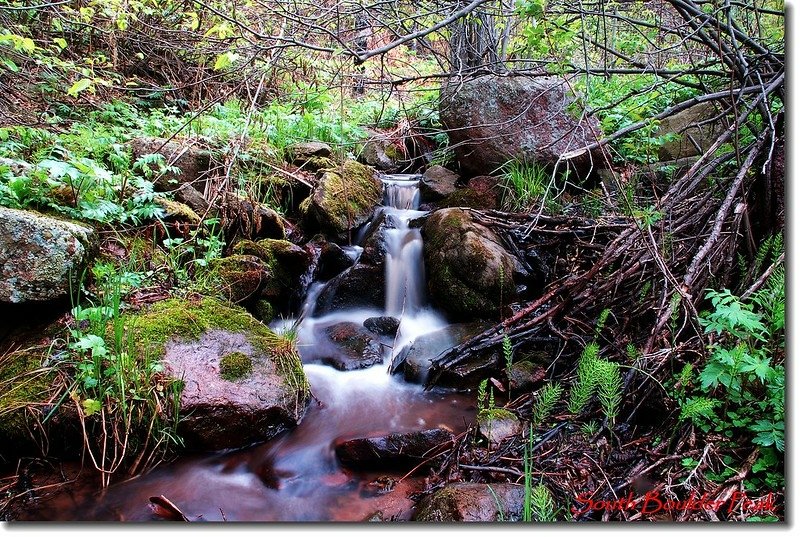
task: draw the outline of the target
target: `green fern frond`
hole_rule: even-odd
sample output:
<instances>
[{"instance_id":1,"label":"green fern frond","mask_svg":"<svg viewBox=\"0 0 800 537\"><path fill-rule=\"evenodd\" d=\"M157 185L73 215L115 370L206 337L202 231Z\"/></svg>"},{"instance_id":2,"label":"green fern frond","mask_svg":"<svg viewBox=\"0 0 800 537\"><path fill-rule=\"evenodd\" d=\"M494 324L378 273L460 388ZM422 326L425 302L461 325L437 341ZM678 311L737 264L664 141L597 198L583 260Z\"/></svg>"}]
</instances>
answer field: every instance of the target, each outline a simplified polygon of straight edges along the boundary
<instances>
[{"instance_id":1,"label":"green fern frond","mask_svg":"<svg viewBox=\"0 0 800 537\"><path fill-rule=\"evenodd\" d=\"M557 402L560 400L563 390L560 384L547 383L539 392L536 397L532 406L532 423L535 425L541 425L550 415Z\"/></svg>"},{"instance_id":2,"label":"green fern frond","mask_svg":"<svg viewBox=\"0 0 800 537\"><path fill-rule=\"evenodd\" d=\"M540 522L554 522L556 519L556 511L555 502L551 493L546 486L541 484L532 488L530 496L531 508L533 518Z\"/></svg>"},{"instance_id":3,"label":"green fern frond","mask_svg":"<svg viewBox=\"0 0 800 537\"><path fill-rule=\"evenodd\" d=\"M715 416L714 410L720 401L700 396L688 398L681 407L680 420L688 419L696 424L700 423L703 419L708 420L712 420Z\"/></svg>"}]
</instances>

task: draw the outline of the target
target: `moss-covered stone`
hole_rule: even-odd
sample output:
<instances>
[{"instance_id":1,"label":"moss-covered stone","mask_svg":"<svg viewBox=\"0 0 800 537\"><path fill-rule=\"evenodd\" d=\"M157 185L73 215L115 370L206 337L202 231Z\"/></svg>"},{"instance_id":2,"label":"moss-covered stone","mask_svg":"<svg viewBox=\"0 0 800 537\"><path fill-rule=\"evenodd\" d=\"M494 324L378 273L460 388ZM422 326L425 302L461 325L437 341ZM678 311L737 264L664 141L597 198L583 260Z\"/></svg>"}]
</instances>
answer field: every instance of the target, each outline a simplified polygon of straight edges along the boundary
<instances>
[{"instance_id":1,"label":"moss-covered stone","mask_svg":"<svg viewBox=\"0 0 800 537\"><path fill-rule=\"evenodd\" d=\"M312 263L312 255L305 249L286 240L266 239L256 242L245 240L238 242L233 249L235 256L255 256L263 262L266 268L266 272L262 280L260 295L271 299L286 298L294 292L300 284L300 280Z\"/></svg>"},{"instance_id":2,"label":"moss-covered stone","mask_svg":"<svg viewBox=\"0 0 800 537\"><path fill-rule=\"evenodd\" d=\"M30 420L29 414L32 409L41 407L53 390L54 371L41 365L46 354L46 348L38 351L28 349L23 352L14 352L0 356L0 445L19 448L33 443L31 432L34 421ZM4 448L3 454L8 454Z\"/></svg>"},{"instance_id":3,"label":"moss-covered stone","mask_svg":"<svg viewBox=\"0 0 800 537\"><path fill-rule=\"evenodd\" d=\"M195 340L208 331L216 329L245 334L253 347L274 358L288 385L304 394L308 394L308 385L299 355L293 342L276 334L242 308L224 302L218 299L209 297L200 297L189 300L175 298L155 303L142 312L124 314L124 323L141 356L148 355L152 358L163 357L166 343L172 339L185 340Z\"/></svg>"},{"instance_id":4,"label":"moss-covered stone","mask_svg":"<svg viewBox=\"0 0 800 537\"><path fill-rule=\"evenodd\" d=\"M488 197L481 193L471 188L462 188L456 190L438 203L438 206L442 208L459 207L464 207L478 209L496 209L496 200Z\"/></svg>"},{"instance_id":5,"label":"moss-covered stone","mask_svg":"<svg viewBox=\"0 0 800 537\"><path fill-rule=\"evenodd\" d=\"M489 229L473 221L468 212L454 208L436 211L427 220L423 228L425 238L424 251L426 267L429 272L428 284L434 301L456 318L466 319L496 315L502 307L514 299L516 291L513 278L517 263L511 254L504 250L498 237Z\"/></svg>"},{"instance_id":6,"label":"moss-covered stone","mask_svg":"<svg viewBox=\"0 0 800 537\"><path fill-rule=\"evenodd\" d=\"M241 352L233 352L223 356L220 360L220 376L224 379L230 381L236 381L249 375L253 369L253 363L251 358L247 355Z\"/></svg>"},{"instance_id":7,"label":"moss-covered stone","mask_svg":"<svg viewBox=\"0 0 800 537\"><path fill-rule=\"evenodd\" d=\"M317 186L309 197L301 204L300 209L306 221L334 234L342 234L365 223L373 213L374 207L380 203L382 194L382 185L372 168L348 159L342 165L324 172Z\"/></svg>"},{"instance_id":8,"label":"moss-covered stone","mask_svg":"<svg viewBox=\"0 0 800 537\"><path fill-rule=\"evenodd\" d=\"M256 302L254 308L254 313L257 318L262 322L266 324L270 323L275 317L275 309L273 305L267 299L261 299Z\"/></svg>"},{"instance_id":9,"label":"moss-covered stone","mask_svg":"<svg viewBox=\"0 0 800 537\"><path fill-rule=\"evenodd\" d=\"M253 255L236 254L232 256L215 260L211 265L211 280L219 294L232 302L237 303L257 296L262 287L270 281L270 271L260 258Z\"/></svg>"},{"instance_id":10,"label":"moss-covered stone","mask_svg":"<svg viewBox=\"0 0 800 537\"><path fill-rule=\"evenodd\" d=\"M156 197L153 201L164 209L167 219L193 225L200 225L202 220L195 211L191 209L188 205L161 197Z\"/></svg>"}]
</instances>

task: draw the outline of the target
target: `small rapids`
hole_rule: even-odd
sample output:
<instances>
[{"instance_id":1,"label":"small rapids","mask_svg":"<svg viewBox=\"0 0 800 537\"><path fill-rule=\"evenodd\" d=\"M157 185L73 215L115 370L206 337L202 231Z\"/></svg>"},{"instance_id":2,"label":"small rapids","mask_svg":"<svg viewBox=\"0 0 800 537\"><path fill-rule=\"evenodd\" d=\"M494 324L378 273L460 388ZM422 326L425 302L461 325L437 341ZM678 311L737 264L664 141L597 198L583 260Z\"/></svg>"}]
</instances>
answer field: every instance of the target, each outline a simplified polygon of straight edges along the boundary
<instances>
[{"instance_id":1,"label":"small rapids","mask_svg":"<svg viewBox=\"0 0 800 537\"><path fill-rule=\"evenodd\" d=\"M314 306L325 282L314 282L297 319L280 320L271 327L278 332L295 325L301 356L315 355L310 351L323 343L318 340L319 328L343 322L363 323L368 317L391 316L401 320L393 348L386 349L383 363L365 369L342 371L314 362L303 365L314 396L300 426L273 440L249 448L200 456L186 456L98 493L80 488L58 495L22 517L31 520L113 520L142 521L154 519L148 498L163 495L180 508L190 520L217 521L360 521L380 511L382 518L408 519L414 506L408 495L422 488L422 477L405 477L403 472L354 471L340 466L333 447L340 440L441 427L461 433L474 418L473 398L451 392L424 389L387 373L394 354L419 336L445 327L447 322L426 303L422 235L410 222L426 213L419 211L419 175L390 175L384 177L384 204L375 211L385 213L390 229L386 229L385 309L349 309L315 317ZM349 255L359 256L362 248L355 246L347 249Z\"/></svg>"}]
</instances>

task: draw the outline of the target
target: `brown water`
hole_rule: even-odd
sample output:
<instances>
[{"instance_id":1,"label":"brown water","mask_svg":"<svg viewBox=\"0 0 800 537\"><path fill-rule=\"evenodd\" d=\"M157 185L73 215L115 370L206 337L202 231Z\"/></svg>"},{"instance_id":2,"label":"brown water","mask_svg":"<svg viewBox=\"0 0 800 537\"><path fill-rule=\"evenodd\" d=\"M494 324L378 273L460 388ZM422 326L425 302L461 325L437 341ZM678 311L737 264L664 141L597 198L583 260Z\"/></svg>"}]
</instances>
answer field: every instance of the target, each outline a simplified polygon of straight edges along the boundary
<instances>
[{"instance_id":1,"label":"brown water","mask_svg":"<svg viewBox=\"0 0 800 537\"><path fill-rule=\"evenodd\" d=\"M458 433L464 431L475 415L474 397L439 391L428 391L390 376L387 372L393 350L387 350L385 362L367 369L345 372L312 362L304 365L315 398L300 425L280 438L246 449L203 456L185 457L142 476L115 485L98 493L87 493L84 487L62 493L23 515L25 520L69 520L142 521L155 519L148 498L162 495L172 501L190 520L219 521L360 521L380 511L383 519L408 519L414 510L410 494L424 488L424 477L404 477L403 469L382 473L353 471L340 467L333 448L338 440L443 427ZM386 305L384 310L349 310L314 318L313 305L322 285L316 285L309 294L298 327L299 346L305 361L314 360L321 345L314 328L340 322L362 322L368 317L389 314L402 319L394 348L398 350L420 335L445 327L445 321L425 304L422 238L417 230L409 229L409 219L419 216L417 178L412 176L387 176L384 209L396 227L387 231ZM278 323L277 331L292 321Z\"/></svg>"}]
</instances>

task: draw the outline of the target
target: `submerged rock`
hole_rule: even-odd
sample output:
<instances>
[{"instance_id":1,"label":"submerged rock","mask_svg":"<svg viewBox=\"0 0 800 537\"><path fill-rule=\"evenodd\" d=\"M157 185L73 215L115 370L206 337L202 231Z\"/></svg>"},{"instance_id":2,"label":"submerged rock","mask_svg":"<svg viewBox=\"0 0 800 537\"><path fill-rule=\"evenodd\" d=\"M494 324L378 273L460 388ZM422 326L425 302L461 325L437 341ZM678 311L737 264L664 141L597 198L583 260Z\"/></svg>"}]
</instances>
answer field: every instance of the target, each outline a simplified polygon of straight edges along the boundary
<instances>
[{"instance_id":1,"label":"submerged rock","mask_svg":"<svg viewBox=\"0 0 800 537\"><path fill-rule=\"evenodd\" d=\"M361 326L352 322L342 322L325 328L323 336L332 344L322 346L317 352L321 354L321 361L339 370L346 371L365 368L382 363L383 359L382 345L371 333Z\"/></svg>"},{"instance_id":2,"label":"submerged rock","mask_svg":"<svg viewBox=\"0 0 800 537\"><path fill-rule=\"evenodd\" d=\"M452 433L443 429L436 428L427 430L403 433L394 433L382 436L354 439L337 443L335 450L340 462L345 466L358 469L387 468L395 469L399 466L406 467L414 467L434 457L437 453L442 451L454 438Z\"/></svg>"},{"instance_id":3,"label":"submerged rock","mask_svg":"<svg viewBox=\"0 0 800 537\"><path fill-rule=\"evenodd\" d=\"M295 426L302 416L309 396L309 390L299 357L293 344L281 338L240 308L209 298L196 300L171 299L154 304L148 310L124 316L125 324L139 354L163 365L165 377L181 382L179 432L189 449L218 449L243 447L254 442L267 440Z\"/></svg>"},{"instance_id":4,"label":"submerged rock","mask_svg":"<svg viewBox=\"0 0 800 537\"><path fill-rule=\"evenodd\" d=\"M444 85L440 101L440 116L462 170L471 175L492 175L509 160L554 165L568 153L577 152L600 139L602 135L597 119L581 115L580 110L575 110L576 100L567 82L557 77L513 77L488 75ZM577 168L587 168L596 157L587 151L569 160Z\"/></svg>"},{"instance_id":5,"label":"submerged rock","mask_svg":"<svg viewBox=\"0 0 800 537\"><path fill-rule=\"evenodd\" d=\"M476 483L457 483L446 486L430 495L420 502L414 520L425 522L482 522L515 521L521 520L523 512L524 492L524 486L507 483L480 484Z\"/></svg>"},{"instance_id":6,"label":"submerged rock","mask_svg":"<svg viewBox=\"0 0 800 537\"><path fill-rule=\"evenodd\" d=\"M357 162L348 160L337 168L325 171L311 194L300 206L300 210L307 224L318 227L336 236L344 236L348 231L356 228L367 222L372 215L375 207L380 203L382 194L382 183L375 175L374 170Z\"/></svg>"},{"instance_id":7,"label":"submerged rock","mask_svg":"<svg viewBox=\"0 0 800 537\"><path fill-rule=\"evenodd\" d=\"M428 278L428 286L433 302L455 318L463 319L496 317L503 306L513 301L516 296L515 275L522 272L519 261L503 248L500 238L493 231L473 220L469 213L461 209L452 208L437 211L428 217L422 229L425 238L424 254Z\"/></svg>"},{"instance_id":8,"label":"submerged rock","mask_svg":"<svg viewBox=\"0 0 800 537\"><path fill-rule=\"evenodd\" d=\"M50 301L66 298L71 289L76 289L81 272L93 256L97 241L95 231L90 227L29 211L0 207L0 302L14 303Z\"/></svg>"}]
</instances>

